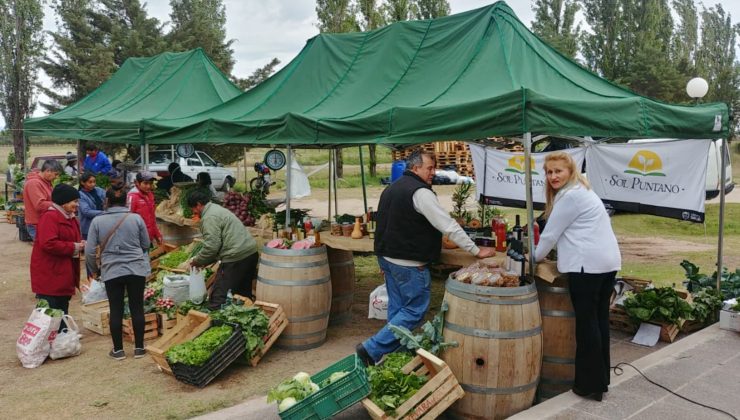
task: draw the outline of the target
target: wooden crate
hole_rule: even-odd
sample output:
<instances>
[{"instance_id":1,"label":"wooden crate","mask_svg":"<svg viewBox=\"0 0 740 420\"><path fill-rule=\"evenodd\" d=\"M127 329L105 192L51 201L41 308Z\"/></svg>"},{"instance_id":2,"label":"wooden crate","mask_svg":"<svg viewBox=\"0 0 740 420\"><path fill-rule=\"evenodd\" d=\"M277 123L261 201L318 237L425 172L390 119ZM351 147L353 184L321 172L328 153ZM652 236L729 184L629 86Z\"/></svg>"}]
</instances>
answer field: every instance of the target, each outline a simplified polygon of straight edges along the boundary
<instances>
[{"instance_id":1,"label":"wooden crate","mask_svg":"<svg viewBox=\"0 0 740 420\"><path fill-rule=\"evenodd\" d=\"M147 347L147 351L150 355L160 370L171 375L173 374L165 357L165 352L175 345L193 339L210 327L211 323L210 315L194 310L190 310L188 314L171 329L156 341Z\"/></svg>"},{"instance_id":2,"label":"wooden crate","mask_svg":"<svg viewBox=\"0 0 740 420\"><path fill-rule=\"evenodd\" d=\"M287 316L282 307L278 304L271 303L260 301L251 302L248 298L240 295L234 295L234 298L244 301L247 306L255 305L261 308L269 318L268 334L263 338L264 346L256 352L258 353L250 359L249 363L252 367L256 367L259 362L273 345L279 337L288 324Z\"/></svg>"},{"instance_id":3,"label":"wooden crate","mask_svg":"<svg viewBox=\"0 0 740 420\"><path fill-rule=\"evenodd\" d=\"M172 244L164 243L149 253L151 268L152 270L156 270L159 266L159 258L168 253L178 248L178 246Z\"/></svg>"},{"instance_id":4,"label":"wooden crate","mask_svg":"<svg viewBox=\"0 0 740 420\"><path fill-rule=\"evenodd\" d=\"M257 354L249 360L250 365L256 367L259 362L276 341L288 324L287 316L282 307L278 304L259 301L255 301L255 305L260 307L269 317L269 330L267 335L263 339L264 345L262 349L258 350Z\"/></svg>"},{"instance_id":5,"label":"wooden crate","mask_svg":"<svg viewBox=\"0 0 740 420\"><path fill-rule=\"evenodd\" d=\"M87 329L101 335L110 335L109 321L110 317L110 312L108 300L85 305L81 305L82 317L82 325Z\"/></svg>"},{"instance_id":6,"label":"wooden crate","mask_svg":"<svg viewBox=\"0 0 740 420\"><path fill-rule=\"evenodd\" d=\"M159 336L158 327L158 317L156 313L145 313L144 340L156 338ZM134 333L131 319L124 319L122 325L123 339L130 342L135 342Z\"/></svg>"},{"instance_id":7,"label":"wooden crate","mask_svg":"<svg viewBox=\"0 0 740 420\"><path fill-rule=\"evenodd\" d=\"M168 331L175 327L177 323L177 318L168 319L166 314L157 313L158 323L158 327L159 335L164 335Z\"/></svg>"},{"instance_id":8,"label":"wooden crate","mask_svg":"<svg viewBox=\"0 0 740 420\"><path fill-rule=\"evenodd\" d=\"M689 321L685 321L682 326L681 325L680 331L685 333L688 334L702 329L706 327L705 323L693 320Z\"/></svg>"},{"instance_id":9,"label":"wooden crate","mask_svg":"<svg viewBox=\"0 0 740 420\"><path fill-rule=\"evenodd\" d=\"M680 328L684 321L682 319L679 325L657 322L651 322L651 324L658 325L661 327L660 334L660 341L671 343L674 342L680 330Z\"/></svg>"},{"instance_id":10,"label":"wooden crate","mask_svg":"<svg viewBox=\"0 0 740 420\"><path fill-rule=\"evenodd\" d=\"M623 331L629 333L635 333L637 330L639 325L636 325L630 318L622 307L615 306L610 308L609 315L609 320L610 328L616 330Z\"/></svg>"},{"instance_id":11,"label":"wooden crate","mask_svg":"<svg viewBox=\"0 0 740 420\"><path fill-rule=\"evenodd\" d=\"M409 420L416 419L434 419L438 417L451 405L463 396L464 392L449 367L441 359L422 349L418 349L416 357L403 368L404 373L411 373L428 377L428 382L408 400L396 408L397 416L389 416L367 397L361 402L373 419L405 419Z\"/></svg>"}]
</instances>

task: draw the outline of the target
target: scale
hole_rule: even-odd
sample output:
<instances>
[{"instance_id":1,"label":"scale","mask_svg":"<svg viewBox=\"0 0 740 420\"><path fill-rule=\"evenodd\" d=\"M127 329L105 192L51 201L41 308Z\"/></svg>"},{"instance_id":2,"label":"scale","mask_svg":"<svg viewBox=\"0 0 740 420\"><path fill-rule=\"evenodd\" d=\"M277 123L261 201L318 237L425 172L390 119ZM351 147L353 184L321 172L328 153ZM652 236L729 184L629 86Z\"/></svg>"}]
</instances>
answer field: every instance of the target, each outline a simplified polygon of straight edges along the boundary
<instances>
[{"instance_id":1,"label":"scale","mask_svg":"<svg viewBox=\"0 0 740 420\"><path fill-rule=\"evenodd\" d=\"M285 154L281 151L277 149L272 149L265 154L264 158L265 165L272 170L275 171L282 169L286 163L286 158Z\"/></svg>"},{"instance_id":2,"label":"scale","mask_svg":"<svg viewBox=\"0 0 740 420\"><path fill-rule=\"evenodd\" d=\"M179 156L183 158L188 158L192 156L195 152L194 146L191 144L188 143L184 144L178 144L176 147L176 151L178 155Z\"/></svg>"}]
</instances>

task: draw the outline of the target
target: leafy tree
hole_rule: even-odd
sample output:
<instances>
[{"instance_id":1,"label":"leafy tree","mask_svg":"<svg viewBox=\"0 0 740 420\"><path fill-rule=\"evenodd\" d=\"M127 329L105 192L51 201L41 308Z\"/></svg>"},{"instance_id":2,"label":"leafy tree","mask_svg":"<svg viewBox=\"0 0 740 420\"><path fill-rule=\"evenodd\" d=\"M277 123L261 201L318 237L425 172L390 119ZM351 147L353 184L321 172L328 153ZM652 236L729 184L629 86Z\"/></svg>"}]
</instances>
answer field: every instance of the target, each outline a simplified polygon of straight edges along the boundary
<instances>
[{"instance_id":1,"label":"leafy tree","mask_svg":"<svg viewBox=\"0 0 740 420\"><path fill-rule=\"evenodd\" d=\"M445 0L416 0L416 19L432 19L449 15L451 10L449 3Z\"/></svg>"},{"instance_id":2,"label":"leafy tree","mask_svg":"<svg viewBox=\"0 0 740 420\"><path fill-rule=\"evenodd\" d=\"M673 38L671 42L672 54L672 59L680 72L686 75L693 73L695 64L695 55L698 42L698 17L696 8L693 0L672 0L673 8L678 18L678 23L675 29Z\"/></svg>"},{"instance_id":3,"label":"leafy tree","mask_svg":"<svg viewBox=\"0 0 740 420\"><path fill-rule=\"evenodd\" d=\"M620 35L626 31L622 9L622 3L631 3L632 0L581 0L585 20L592 29L593 33L585 32L582 37L582 53L585 59L587 67L593 71L608 79L613 80L625 73L625 63L620 48Z\"/></svg>"},{"instance_id":4,"label":"leafy tree","mask_svg":"<svg viewBox=\"0 0 740 420\"><path fill-rule=\"evenodd\" d=\"M532 21L531 26L532 31L545 41L563 54L575 59L578 49L578 39L580 35L580 24L575 26L575 16L580 7L575 1L565 0L536 0L535 4L532 9L535 13L535 20Z\"/></svg>"},{"instance_id":5,"label":"leafy tree","mask_svg":"<svg viewBox=\"0 0 740 420\"><path fill-rule=\"evenodd\" d=\"M381 9L385 17L385 20L389 23L414 19L419 14L419 10L416 4L413 0L386 0L385 4L381 5Z\"/></svg>"},{"instance_id":6,"label":"leafy tree","mask_svg":"<svg viewBox=\"0 0 740 420\"><path fill-rule=\"evenodd\" d=\"M38 63L43 55L44 50L42 29L43 21L43 10L38 0L0 0L0 113L11 130L15 156L24 156L22 124L24 119L31 115L35 107L34 88L37 77ZM25 167L25 158L20 163Z\"/></svg>"},{"instance_id":7,"label":"leafy tree","mask_svg":"<svg viewBox=\"0 0 740 420\"><path fill-rule=\"evenodd\" d=\"M735 123L740 122L740 63L736 61L737 35L740 30L740 24L733 25L729 14L725 12L721 4L708 8L704 8L701 14L701 36L696 54L696 73L708 81L710 88L708 93L704 100L708 102L720 101L727 103L733 111Z\"/></svg>"},{"instance_id":8,"label":"leafy tree","mask_svg":"<svg viewBox=\"0 0 740 420\"><path fill-rule=\"evenodd\" d=\"M349 0L317 0L316 6L315 10L318 18L318 27L321 33L334 33L355 32L359 30L359 25L357 21L355 7ZM336 175L341 178L343 175L343 167L342 150L338 147L336 155Z\"/></svg>"},{"instance_id":9,"label":"leafy tree","mask_svg":"<svg viewBox=\"0 0 740 420\"><path fill-rule=\"evenodd\" d=\"M376 0L358 0L358 4L357 4L360 15L359 22L360 29L363 31L368 31L376 29L385 25L384 17L377 4Z\"/></svg>"},{"instance_id":10,"label":"leafy tree","mask_svg":"<svg viewBox=\"0 0 740 420\"><path fill-rule=\"evenodd\" d=\"M176 51L182 51L201 47L219 69L225 74L230 75L234 64L232 44L235 40L226 40L226 11L222 0L170 0L172 28L167 37L171 47Z\"/></svg>"},{"instance_id":11,"label":"leafy tree","mask_svg":"<svg viewBox=\"0 0 740 420\"><path fill-rule=\"evenodd\" d=\"M234 77L234 83L242 90L246 91L259 84L271 76L274 71L276 66L280 64L280 60L274 57L269 63L262 67L254 71L248 78L244 79Z\"/></svg>"}]
</instances>

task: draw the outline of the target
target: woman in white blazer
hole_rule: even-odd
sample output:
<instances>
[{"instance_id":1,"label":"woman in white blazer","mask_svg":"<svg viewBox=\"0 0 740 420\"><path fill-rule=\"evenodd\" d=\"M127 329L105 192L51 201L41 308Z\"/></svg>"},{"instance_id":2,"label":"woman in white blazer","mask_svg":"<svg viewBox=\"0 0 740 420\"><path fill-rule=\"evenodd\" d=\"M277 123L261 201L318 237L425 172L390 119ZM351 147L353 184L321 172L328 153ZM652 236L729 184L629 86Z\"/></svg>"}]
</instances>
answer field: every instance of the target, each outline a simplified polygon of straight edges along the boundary
<instances>
[{"instance_id":1,"label":"woman in white blazer","mask_svg":"<svg viewBox=\"0 0 740 420\"><path fill-rule=\"evenodd\" d=\"M616 274L621 268L621 254L607 213L600 198L595 194L570 155L564 152L554 152L546 157L544 165L547 180L546 187L546 210L547 223L535 252L536 261L542 261L556 244L558 251L557 270L568 275L571 298L576 315L576 339L575 380L573 392L581 396L601 401L610 381L609 301L614 286Z\"/></svg>"}]
</instances>

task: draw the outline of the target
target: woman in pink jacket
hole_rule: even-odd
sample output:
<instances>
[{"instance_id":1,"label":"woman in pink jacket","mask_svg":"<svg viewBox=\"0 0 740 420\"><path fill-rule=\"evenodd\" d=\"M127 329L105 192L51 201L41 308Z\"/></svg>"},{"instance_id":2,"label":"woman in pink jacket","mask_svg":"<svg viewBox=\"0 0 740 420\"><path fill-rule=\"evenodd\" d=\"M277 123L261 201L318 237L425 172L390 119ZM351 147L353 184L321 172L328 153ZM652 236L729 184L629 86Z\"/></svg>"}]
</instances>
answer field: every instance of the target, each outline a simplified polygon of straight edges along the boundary
<instances>
[{"instance_id":1,"label":"woman in pink jacket","mask_svg":"<svg viewBox=\"0 0 740 420\"><path fill-rule=\"evenodd\" d=\"M143 171L136 174L135 185L137 187L128 193L128 204L130 211L140 215L144 221L148 232L150 241L156 245L163 243L162 235L157 226L155 214L155 200L152 192L153 188L153 181L156 177L151 172Z\"/></svg>"}]
</instances>

